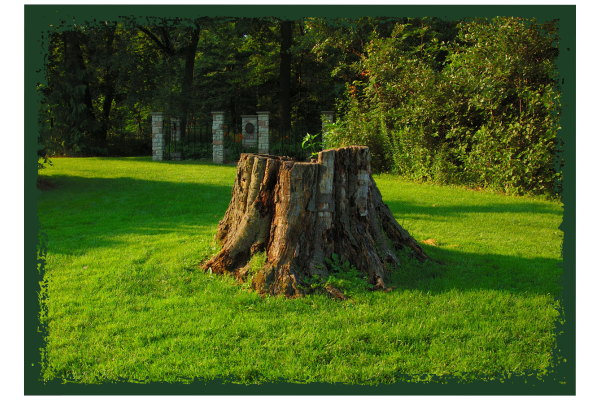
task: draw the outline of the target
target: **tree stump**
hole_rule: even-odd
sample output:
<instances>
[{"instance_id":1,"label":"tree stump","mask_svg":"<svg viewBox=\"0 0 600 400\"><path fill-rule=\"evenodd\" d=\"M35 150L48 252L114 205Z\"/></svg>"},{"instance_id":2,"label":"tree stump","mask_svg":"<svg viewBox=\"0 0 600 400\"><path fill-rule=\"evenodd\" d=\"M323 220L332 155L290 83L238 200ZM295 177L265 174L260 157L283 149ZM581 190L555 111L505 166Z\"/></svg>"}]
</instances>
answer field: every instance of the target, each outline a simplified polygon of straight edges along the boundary
<instances>
[{"instance_id":1,"label":"tree stump","mask_svg":"<svg viewBox=\"0 0 600 400\"><path fill-rule=\"evenodd\" d=\"M258 293L299 297L307 293L302 284L305 277L318 276L325 280L330 272L325 262L334 252L343 261L348 261L367 276L374 289L385 289L385 274L400 264L394 251L406 248L421 262L428 258L417 242L394 218L388 207L384 202L371 174L369 148L362 145L321 151L313 162L297 162L291 158L256 154L242 154L238 163L236 178L229 207L219 225L215 239L222 245L220 252L200 267L205 271L210 268L212 272L233 274L241 281L251 280L251 285ZM266 263L257 273L249 274L249 261L254 253L266 251ZM339 290L329 287L329 292L336 297L344 298Z\"/></svg>"}]
</instances>

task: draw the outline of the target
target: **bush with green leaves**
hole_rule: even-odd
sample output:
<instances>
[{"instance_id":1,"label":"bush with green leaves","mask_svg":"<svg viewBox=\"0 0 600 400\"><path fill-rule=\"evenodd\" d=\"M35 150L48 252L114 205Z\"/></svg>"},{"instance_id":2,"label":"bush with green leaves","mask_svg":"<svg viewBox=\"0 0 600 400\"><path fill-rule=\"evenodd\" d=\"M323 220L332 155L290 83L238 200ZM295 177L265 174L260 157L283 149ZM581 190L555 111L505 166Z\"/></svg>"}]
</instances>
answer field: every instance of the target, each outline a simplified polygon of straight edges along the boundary
<instances>
[{"instance_id":1,"label":"bush with green leaves","mask_svg":"<svg viewBox=\"0 0 600 400\"><path fill-rule=\"evenodd\" d=\"M281 139L275 130L271 130L269 133L269 154L280 156L292 157L299 161L306 161L306 154L309 150L302 147L301 138L300 134L296 131L294 133L294 140L289 140L285 140L289 138ZM319 146L315 146L317 152L321 147ZM295 139L297 138L299 138L297 142Z\"/></svg>"},{"instance_id":2,"label":"bush with green leaves","mask_svg":"<svg viewBox=\"0 0 600 400\"><path fill-rule=\"evenodd\" d=\"M326 148L334 148L353 145L368 146L372 155L371 165L375 172L389 171L392 164L391 154L387 138L383 134L377 125L377 111L366 110L356 103L350 102L344 118L329 126L326 138Z\"/></svg>"},{"instance_id":3,"label":"bush with green leaves","mask_svg":"<svg viewBox=\"0 0 600 400\"><path fill-rule=\"evenodd\" d=\"M288 143L276 139L275 141L270 144L269 154L281 156L285 156L294 158L299 161L306 161L306 151L300 144Z\"/></svg>"},{"instance_id":4,"label":"bush with green leaves","mask_svg":"<svg viewBox=\"0 0 600 400\"><path fill-rule=\"evenodd\" d=\"M166 146L165 150L172 155L175 153L181 153L181 159L212 159L212 145L208 145L200 143L190 143L184 140L177 142L173 141Z\"/></svg>"},{"instance_id":5,"label":"bush with green leaves","mask_svg":"<svg viewBox=\"0 0 600 400\"><path fill-rule=\"evenodd\" d=\"M224 135L224 147L229 150L228 160L239 160L240 155L244 152L243 149L241 140L235 136L232 132Z\"/></svg>"},{"instance_id":6,"label":"bush with green leaves","mask_svg":"<svg viewBox=\"0 0 600 400\"><path fill-rule=\"evenodd\" d=\"M415 180L483 187L513 193L553 194L555 179L561 180L563 175L555 170L555 163L561 154L557 138L560 114L560 96L556 68L558 31L556 20L542 24L521 18L499 17L491 20L477 19L462 21L456 25L457 37L447 41L439 39L451 37L432 20L412 20L405 24L397 24L390 37L383 38L374 33L362 59L353 66L363 79L347 85L345 98L337 105L341 117L328 134L328 145L332 147L343 145L366 145L370 147L375 171L393 171Z\"/></svg>"},{"instance_id":7,"label":"bush with green leaves","mask_svg":"<svg viewBox=\"0 0 600 400\"><path fill-rule=\"evenodd\" d=\"M448 99L447 103L454 112L449 119L445 139L452 143L455 157L464 167L468 180L476 184L512 192L550 192L553 188L553 180L561 176L555 171L554 162L559 152L557 148L557 134L560 111L560 90L557 84L555 61L558 55L556 21L539 24L532 20L513 18L496 18L490 21L477 20L462 24L458 42L447 46L450 52L448 65L443 72L443 79L447 86L444 92Z\"/></svg>"},{"instance_id":8,"label":"bush with green leaves","mask_svg":"<svg viewBox=\"0 0 600 400\"><path fill-rule=\"evenodd\" d=\"M43 145L45 141L45 137L47 137L49 133L49 130L47 125L44 120L43 113L39 112L38 115L38 126L40 130L40 135L37 142L43 146L37 150L38 160L38 171L45 168L46 164L53 165L49 157L51 155L47 147Z\"/></svg>"},{"instance_id":9,"label":"bush with green leaves","mask_svg":"<svg viewBox=\"0 0 600 400\"><path fill-rule=\"evenodd\" d=\"M114 133L109 133L107 136L107 141L106 145L108 154L112 156L130 157L137 156L147 156L152 154L152 143L151 134L146 134L138 136L126 133L122 134Z\"/></svg>"},{"instance_id":10,"label":"bush with green leaves","mask_svg":"<svg viewBox=\"0 0 600 400\"><path fill-rule=\"evenodd\" d=\"M374 286L367 282L367 276L362 272L358 270L348 261L342 262L338 255L333 253L330 259L324 260L328 266L329 274L325 280L319 275L306 276L299 285L310 292L325 292L327 286L333 286L342 291L346 295L366 290ZM324 266L316 266L317 269L322 269Z\"/></svg>"}]
</instances>

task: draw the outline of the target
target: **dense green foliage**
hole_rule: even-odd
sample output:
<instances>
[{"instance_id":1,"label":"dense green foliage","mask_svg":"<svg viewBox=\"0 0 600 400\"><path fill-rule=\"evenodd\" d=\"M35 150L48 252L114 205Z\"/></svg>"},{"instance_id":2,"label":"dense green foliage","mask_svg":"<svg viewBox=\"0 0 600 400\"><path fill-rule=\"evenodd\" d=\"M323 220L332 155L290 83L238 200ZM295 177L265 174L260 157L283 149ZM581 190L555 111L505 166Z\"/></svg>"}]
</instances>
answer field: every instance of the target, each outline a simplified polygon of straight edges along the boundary
<instances>
[{"instance_id":1,"label":"dense green foliage","mask_svg":"<svg viewBox=\"0 0 600 400\"><path fill-rule=\"evenodd\" d=\"M556 21L543 24L515 18L497 18L490 21L479 19L461 22L453 28L447 23L425 19L396 25L390 37L384 38L374 32L363 57L351 65L362 77L347 86L345 98L339 105L341 117L332 129L328 139L331 146L358 144L370 146L377 170L392 171L416 180L484 187L514 193L553 193L554 180L561 177L555 170L560 99L554 63L558 54Z\"/></svg>"},{"instance_id":2,"label":"dense green foliage","mask_svg":"<svg viewBox=\"0 0 600 400\"><path fill-rule=\"evenodd\" d=\"M281 89L282 54L282 21L276 18L149 19L143 24L133 19L111 22L88 23L67 29L56 25L47 38L46 82L38 86L43 98L40 109L40 135L44 148L40 155L74 154L149 155L150 146L149 112L158 110L182 119L182 134L185 138L189 121L211 119L211 111L226 111L226 142L234 158L241 150L236 139L241 130L239 115L269 110L272 154L304 156L300 144L307 133L316 134L320 128L320 111L337 109L337 122L329 132L328 146L359 144L370 146L376 171L391 171L416 180L484 187L511 193L552 193L555 179L561 178L554 165L561 159L556 136L560 114L560 94L554 65L558 52L557 23L504 17L488 20L445 21L435 18L361 18L357 20L304 18L292 24L289 66L289 93ZM291 129L279 133L282 107L289 99ZM298 142L298 149L286 147L289 142Z\"/></svg>"},{"instance_id":3,"label":"dense green foliage","mask_svg":"<svg viewBox=\"0 0 600 400\"><path fill-rule=\"evenodd\" d=\"M96 154L127 155L133 153L150 154L146 145L134 145L135 140L123 136L141 137L145 135L147 143L150 133L146 118L152 107L151 101L154 94L160 71L157 67L158 54L137 31L122 29L122 24L107 22L94 27L84 26L68 30L56 25L49 34L47 46L46 81L37 86L42 97L40 111L40 140L47 155Z\"/></svg>"}]
</instances>

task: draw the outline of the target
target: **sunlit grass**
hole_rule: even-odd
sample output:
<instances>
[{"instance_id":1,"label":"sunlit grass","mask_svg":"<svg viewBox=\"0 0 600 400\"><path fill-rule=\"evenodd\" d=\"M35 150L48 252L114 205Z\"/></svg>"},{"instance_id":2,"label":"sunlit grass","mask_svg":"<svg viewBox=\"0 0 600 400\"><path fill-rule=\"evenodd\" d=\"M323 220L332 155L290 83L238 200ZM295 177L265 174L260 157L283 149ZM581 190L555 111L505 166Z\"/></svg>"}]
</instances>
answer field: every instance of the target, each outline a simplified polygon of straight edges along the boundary
<instances>
[{"instance_id":1,"label":"sunlit grass","mask_svg":"<svg viewBox=\"0 0 600 400\"><path fill-rule=\"evenodd\" d=\"M46 279L44 287L47 330L43 380L59 379L90 383L108 380L139 381L186 381L194 377L211 380L218 376L236 382L257 383L276 379L377 384L429 374L448 376L468 373L468 379L496 379L497 374L516 374L550 368L559 293L561 231L562 205L534 198L518 198L454 188L415 184L385 175L374 177L385 201L399 222L419 241L434 239L423 247L436 262L419 265L407 261L389 280L397 289L387 293L366 291L362 285L346 285L350 301L338 302L321 293L294 300L277 297L262 298L236 284L232 278L199 272L198 265L217 250L212 241L218 224L228 206L235 174L235 165L220 166L204 162L153 162L148 158L60 159L40 174L57 186L41 195L38 206L42 231L47 234Z\"/></svg>"}]
</instances>

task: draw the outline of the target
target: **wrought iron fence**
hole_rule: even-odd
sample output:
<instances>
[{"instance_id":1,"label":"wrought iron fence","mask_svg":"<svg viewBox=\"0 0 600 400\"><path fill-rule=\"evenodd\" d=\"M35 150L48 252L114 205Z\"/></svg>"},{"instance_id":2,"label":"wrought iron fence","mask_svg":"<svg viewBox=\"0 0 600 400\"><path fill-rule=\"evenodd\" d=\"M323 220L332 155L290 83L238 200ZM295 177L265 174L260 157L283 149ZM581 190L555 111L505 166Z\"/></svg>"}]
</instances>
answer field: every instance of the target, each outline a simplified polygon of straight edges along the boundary
<instances>
[{"instance_id":1,"label":"wrought iron fence","mask_svg":"<svg viewBox=\"0 0 600 400\"><path fill-rule=\"evenodd\" d=\"M138 138L142 138L151 135L151 119L143 119L137 120L130 118L121 117L112 119L110 126L108 129L108 135L121 136L128 136Z\"/></svg>"},{"instance_id":2,"label":"wrought iron fence","mask_svg":"<svg viewBox=\"0 0 600 400\"><path fill-rule=\"evenodd\" d=\"M185 129L182 129L181 119L170 117L165 117L164 122L165 132L167 132L164 136L165 140L163 160L187 160L191 159L198 160L212 160L212 121L210 117L196 116L187 116Z\"/></svg>"},{"instance_id":3,"label":"wrought iron fence","mask_svg":"<svg viewBox=\"0 0 600 400\"><path fill-rule=\"evenodd\" d=\"M315 121L304 121L293 126L290 130L282 131L277 128L270 129L270 141L269 154L275 155L292 157L300 161L304 161L310 158L310 148L302 148L302 142L307 134L313 135L317 135L313 142L318 143L322 142L321 120ZM319 144L316 148L317 151L322 150Z\"/></svg>"},{"instance_id":4,"label":"wrought iron fence","mask_svg":"<svg viewBox=\"0 0 600 400\"><path fill-rule=\"evenodd\" d=\"M151 121L144 119L137 120L133 119L128 119L121 116L111 121L111 125L107 131L106 144L107 151L109 155L120 156L146 156L151 154L152 148L152 142Z\"/></svg>"}]
</instances>

